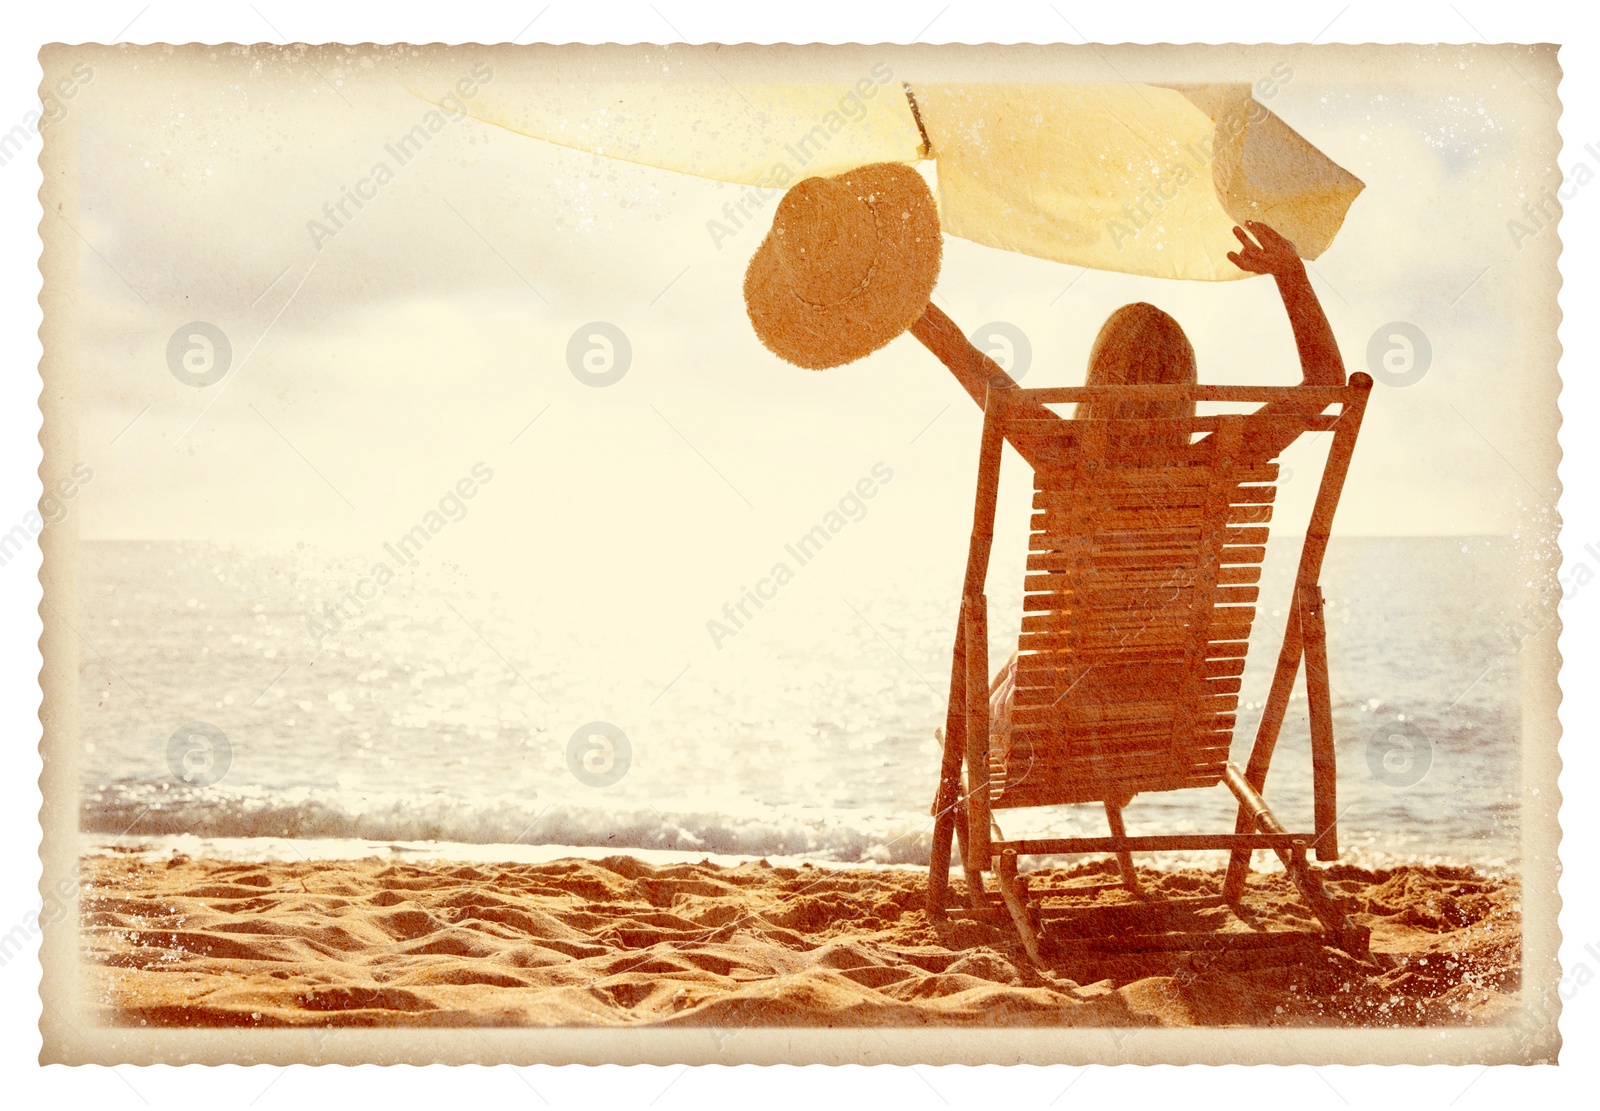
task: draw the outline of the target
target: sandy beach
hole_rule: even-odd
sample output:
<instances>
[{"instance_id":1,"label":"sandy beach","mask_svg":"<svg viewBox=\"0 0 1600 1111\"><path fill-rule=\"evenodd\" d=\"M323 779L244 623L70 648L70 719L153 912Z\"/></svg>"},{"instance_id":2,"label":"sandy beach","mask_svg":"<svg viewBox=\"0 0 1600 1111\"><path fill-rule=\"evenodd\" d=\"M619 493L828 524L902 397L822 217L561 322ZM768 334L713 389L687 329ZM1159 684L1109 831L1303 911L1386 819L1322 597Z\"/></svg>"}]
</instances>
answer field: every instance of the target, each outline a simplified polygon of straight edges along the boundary
<instances>
[{"instance_id":1,"label":"sandy beach","mask_svg":"<svg viewBox=\"0 0 1600 1111\"><path fill-rule=\"evenodd\" d=\"M1372 934L1373 963L1313 945L1262 952L1228 944L1228 932L1206 951L1091 959L1054 944L1043 974L1029 964L1012 934L975 921L933 927L923 909L924 872L696 863L653 866L625 856L534 864L403 863L374 859L262 863L116 853L83 858L82 945L91 1004L108 1023L161 1026L634 1025L772 1026L795 1025L1280 1025L1397 1026L1495 1023L1515 1012L1520 979L1520 897L1516 880L1453 867L1413 865L1380 872L1339 865L1328 869L1329 889ZM1257 930L1309 929L1315 924L1281 873L1252 875L1247 897ZM1202 895L1220 891L1220 871L1141 872L1141 882L1157 895ZM1095 862L1034 874L1071 887L1104 884L1108 866ZM1122 893L1085 894L1083 904L1126 902Z\"/></svg>"}]
</instances>

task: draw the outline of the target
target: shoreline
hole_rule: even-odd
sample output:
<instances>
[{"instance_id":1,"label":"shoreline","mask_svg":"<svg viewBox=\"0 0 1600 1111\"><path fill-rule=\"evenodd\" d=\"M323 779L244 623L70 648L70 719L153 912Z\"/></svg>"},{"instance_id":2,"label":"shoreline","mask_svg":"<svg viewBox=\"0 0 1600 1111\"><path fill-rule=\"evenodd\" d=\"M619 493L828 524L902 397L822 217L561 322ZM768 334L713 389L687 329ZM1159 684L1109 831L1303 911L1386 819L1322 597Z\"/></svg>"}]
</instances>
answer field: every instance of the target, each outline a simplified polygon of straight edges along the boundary
<instances>
[{"instance_id":1,"label":"shoreline","mask_svg":"<svg viewBox=\"0 0 1600 1111\"><path fill-rule=\"evenodd\" d=\"M217 837L183 834L111 836L87 832L79 834L79 856L114 854L165 858L176 852L195 859L247 862L340 861L377 858L395 861L545 864L564 859L595 861L622 854L656 866L707 863L731 868L746 863L839 870L927 872L927 864L906 861L842 860L824 854L745 854L708 852L701 850L556 843L521 843L349 838ZM1515 861L1502 856L1469 857L1456 853L1379 853L1362 846L1344 846L1339 864L1374 872L1411 867L1469 868L1485 876L1514 879L1521 873ZM1226 860L1226 854L1213 852L1138 854L1139 868L1159 873L1209 869ZM1093 858L1042 857L1023 860L1021 870L1072 869ZM1253 868L1264 873L1281 872L1281 864L1269 853L1257 852Z\"/></svg>"},{"instance_id":2,"label":"shoreline","mask_svg":"<svg viewBox=\"0 0 1600 1111\"><path fill-rule=\"evenodd\" d=\"M903 870L926 873L928 867L914 863L842 862L819 856L728 854L690 850L561 844L487 843L336 838L312 839L260 837L225 838L184 835L106 837L83 834L80 855L114 855L161 860L177 854L196 859L233 862L286 863L301 861L338 862L377 859L399 863L493 863L546 864L564 860L598 861L623 855L654 866L705 864L731 868L746 864L769 864L776 867L889 871Z\"/></svg>"},{"instance_id":3,"label":"shoreline","mask_svg":"<svg viewBox=\"0 0 1600 1111\"><path fill-rule=\"evenodd\" d=\"M106 849L82 856L81 950L89 1007L111 1025L199 1027L368 1026L913 1026L917 1025L1166 1026L1260 1025L1370 1027L1486 1025L1508 1020L1519 1004L1521 945L1520 890L1517 880L1439 864L1376 871L1334 864L1323 871L1329 889L1373 935L1374 963L1308 942L1268 952L1232 940L1252 931L1303 931L1316 926L1282 872L1255 871L1247 888L1248 926L1221 909L1191 913L1220 940L1207 953L1143 952L1108 959L1057 938L1042 970L1029 963L1013 932L971 920L932 924L923 908L926 870L908 866L832 867L810 862L650 863L633 854L529 861L397 858L230 860ZM1100 889L1115 866L1107 860L1042 872L1052 885L1085 889L1065 902L1084 907L1126 903L1127 895ZM1141 870L1141 883L1159 898L1215 894L1222 883L1219 869Z\"/></svg>"}]
</instances>

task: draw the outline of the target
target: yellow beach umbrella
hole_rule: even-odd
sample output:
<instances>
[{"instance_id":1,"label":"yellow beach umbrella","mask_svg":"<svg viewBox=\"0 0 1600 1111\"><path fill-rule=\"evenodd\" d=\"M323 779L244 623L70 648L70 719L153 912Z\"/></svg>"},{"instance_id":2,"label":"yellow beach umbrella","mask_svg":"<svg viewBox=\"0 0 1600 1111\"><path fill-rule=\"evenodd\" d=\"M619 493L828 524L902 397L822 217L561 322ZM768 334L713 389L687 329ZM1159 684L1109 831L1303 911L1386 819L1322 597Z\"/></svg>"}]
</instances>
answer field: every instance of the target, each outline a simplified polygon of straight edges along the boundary
<instances>
[{"instance_id":1,"label":"yellow beach umbrella","mask_svg":"<svg viewBox=\"0 0 1600 1111\"><path fill-rule=\"evenodd\" d=\"M467 114L518 133L589 152L750 187L746 203L729 213L730 222L754 215L773 194L808 176L831 176L868 163L936 161L939 214L943 232L979 243L1078 266L1167 278L1223 281L1250 276L1227 261L1235 224L1257 219L1279 230L1309 260L1326 250L1363 185L1253 98L1249 84L1200 85L991 83L975 84L901 83L881 64L854 83L765 84L548 81L487 83L464 106Z\"/></svg>"}]
</instances>

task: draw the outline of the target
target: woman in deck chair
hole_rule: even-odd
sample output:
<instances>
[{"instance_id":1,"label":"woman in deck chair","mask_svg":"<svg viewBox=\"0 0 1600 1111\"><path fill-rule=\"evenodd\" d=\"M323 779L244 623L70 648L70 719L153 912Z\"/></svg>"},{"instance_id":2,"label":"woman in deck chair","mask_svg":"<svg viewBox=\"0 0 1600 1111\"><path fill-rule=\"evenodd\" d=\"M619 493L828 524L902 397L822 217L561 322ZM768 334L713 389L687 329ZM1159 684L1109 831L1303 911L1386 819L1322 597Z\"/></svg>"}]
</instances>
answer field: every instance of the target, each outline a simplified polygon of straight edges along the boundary
<instances>
[{"instance_id":1,"label":"woman in deck chair","mask_svg":"<svg viewBox=\"0 0 1600 1111\"><path fill-rule=\"evenodd\" d=\"M986 414L985 458L989 487L982 473L967 577L987 568L993 518L993 483L998 480L999 443L989 436L987 408L990 384L1016 386L995 362L976 349L954 322L929 301L939 273L941 234L933 197L917 171L900 164L882 162L830 178L809 178L790 189L778 206L773 225L747 270L743 291L754 333L769 350L797 366L818 370L845 365L876 351L907 331L939 359ZM1180 431L1172 443L1137 444L1134 451L1104 452L1108 439L1160 435L1149 427L1136 434L1098 421L1176 418L1179 429L1195 427L1193 401L1163 404L1096 397L1085 403L1086 432L1100 441L1086 472L1103 460L1111 469L1160 457L1163 467L1210 467L1224 441L1233 462L1244 456L1263 466L1310 426L1328 430L1353 411L1354 417L1335 438L1334 450L1344 449L1333 487L1326 471L1319 489L1336 497L1372 380L1358 374L1355 390L1348 387L1337 346L1293 245L1266 224L1248 222L1234 231L1241 247L1227 257L1243 270L1275 277L1290 317L1303 367L1303 388L1259 391L1274 400L1253 415L1206 420L1219 439L1190 442L1190 433ZM1315 843L1319 859L1336 859L1331 722L1326 704L1326 661L1313 665L1310 652L1325 656L1319 609L1311 608L1320 554L1299 569L1308 590L1297 601L1313 631L1296 637L1299 655L1290 652L1287 632L1272 696L1287 701L1287 690L1304 656L1309 686L1314 669L1321 677L1322 707L1312 718L1313 776L1318 778L1316 840L1283 833L1257 792L1276 732L1258 736L1249 771L1241 772L1218 755L1216 745L1185 744L1180 760L1205 759L1190 776L1188 766L1167 768L1180 781L1226 782L1242 806L1236 834L1197 838L1233 852L1227 889L1237 899L1256 837L1296 838L1294 846L1268 845L1284 859L1313 910L1340 939L1337 944L1365 948L1366 940L1337 913L1304 863L1305 848ZM1091 387L1193 384L1196 380L1194 352L1178 323L1153 306L1136 303L1111 315L1093 346L1087 384ZM1204 630L1226 636L1214 646L1228 651L1214 677L1193 670L1184 697L1195 701L1176 725L1159 718L1135 721L1159 733L1170 723L1175 737L1189 717L1209 716L1217 727L1191 729L1193 741L1219 741L1225 724L1231 737L1231 719L1222 707L1211 711L1198 704L1215 696L1226 704L1233 694L1197 683L1232 683L1225 668L1244 666L1237 640L1247 636L1254 607L1221 606L1216 583L1200 593L1201 604L1227 611L1232 623L1213 628L1210 614ZM930 911L942 916L947 892L938 857L947 873L951 835L974 830L958 816L961 767L984 750L946 739L936 811L934 866L930 871ZM1003 798L1012 783L1006 772L1012 717L1030 717L1013 707L1018 668L1014 661L991 683L988 708L979 698L952 700L947 722L953 728L989 710L990 721L974 728L996 735L988 747L990 773L999 755ZM1005 435L1037 472L1055 469L1058 438L1049 425L1061 417L1020 389L1006 404ZM1241 478L1238 483L1205 482L1207 493L1227 496L1226 519L1239 525L1270 520L1269 494ZM1034 957L1035 926L1028 921L1024 899L1006 877L1018 854L1054 851L1005 841L996 873L1007 908ZM963 625L952 666L952 689L967 687L963 637L983 646L985 600L980 590L963 596ZM1119 816L1127 786L1149 780L1160 790L1177 789L1160 777L1122 776L1116 794L1084 793L1082 801L1103 800L1115 840L1128 842ZM983 900L978 876L995 865L985 828L990 792L973 792L979 810L977 864L969 878L969 899ZM1219 533L1207 544L1239 565L1261 561L1256 539L1218 547ZM1128 476L1106 471L1086 477L1105 483L1085 493L1120 496ZM1036 549L1037 569L1049 574L1070 561ZM1136 887L1130 851L1117 851L1126 886ZM1035 609L1060 610L1066 591L1046 591L1037 597L1053 604ZM1130 621L1143 621L1148 616L1116 601L1110 606ZM1126 620L1099 628L1098 633L1115 637L1131 627ZM1029 542L1053 546L1058 540L1047 527ZM980 646L972 679L987 669L987 651ZM1159 479L1189 490L1197 485L1171 473ZM1074 542L1082 521L1062 521ZM1323 418L1325 408L1340 404L1340 416ZM1240 529L1263 542L1266 529ZM1243 474L1264 475L1268 468L1251 465ZM1043 391L1039 396L1078 394L1078 390ZM1229 585L1229 598L1254 591ZM988 522L978 521L988 497ZM1061 672L1046 659L1042 672ZM968 624L968 601L978 616ZM1021 801L1006 806L1053 805ZM1099 758L1093 751L1075 763ZM1055 839L1051 845L1084 839ZM1048 698L1054 679L1041 692ZM1231 583L1256 581L1240 576ZM1253 844L1241 848L1239 836Z\"/></svg>"},{"instance_id":2,"label":"woman in deck chair","mask_svg":"<svg viewBox=\"0 0 1600 1111\"><path fill-rule=\"evenodd\" d=\"M1155 306L1141 302L1123 306L1106 319L1091 349L1085 386L1154 385L1192 385L1198 381L1194 351L1178 321ZM1294 246L1266 224L1252 221L1234 231L1242 246L1227 257L1243 270L1274 276L1290 319L1302 365L1302 386L1339 387L1346 385L1344 365L1330 327ZM991 682L991 747L1005 763L1011 748L1011 711L1016 682L1017 654L1013 654ZM1081 405L1078 417L1096 419L1137 419L1186 418L1196 415L1194 402L1120 402ZM1262 435L1244 443L1245 456L1265 461L1282 451L1298 432L1289 429L1281 439ZM1299 414L1319 412L1320 404L1290 402L1268 404L1262 411ZM1188 434L1175 433L1180 445Z\"/></svg>"}]
</instances>

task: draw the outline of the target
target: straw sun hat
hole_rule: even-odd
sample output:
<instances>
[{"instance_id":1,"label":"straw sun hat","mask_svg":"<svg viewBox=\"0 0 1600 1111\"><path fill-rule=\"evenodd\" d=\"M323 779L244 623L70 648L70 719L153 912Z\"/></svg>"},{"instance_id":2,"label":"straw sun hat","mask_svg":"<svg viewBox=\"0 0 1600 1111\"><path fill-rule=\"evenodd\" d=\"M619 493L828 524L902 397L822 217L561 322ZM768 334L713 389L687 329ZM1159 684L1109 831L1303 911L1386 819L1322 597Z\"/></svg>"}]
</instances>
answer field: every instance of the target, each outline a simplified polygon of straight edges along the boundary
<instances>
[{"instance_id":1,"label":"straw sun hat","mask_svg":"<svg viewBox=\"0 0 1600 1111\"><path fill-rule=\"evenodd\" d=\"M778 206L771 230L751 260L743 289L750 321L763 344L780 357L802 367L820 370L844 365L884 346L915 322L925 310L939 271L942 240L933 198L920 174L904 164L879 162L832 177L810 177L791 187Z\"/></svg>"}]
</instances>

